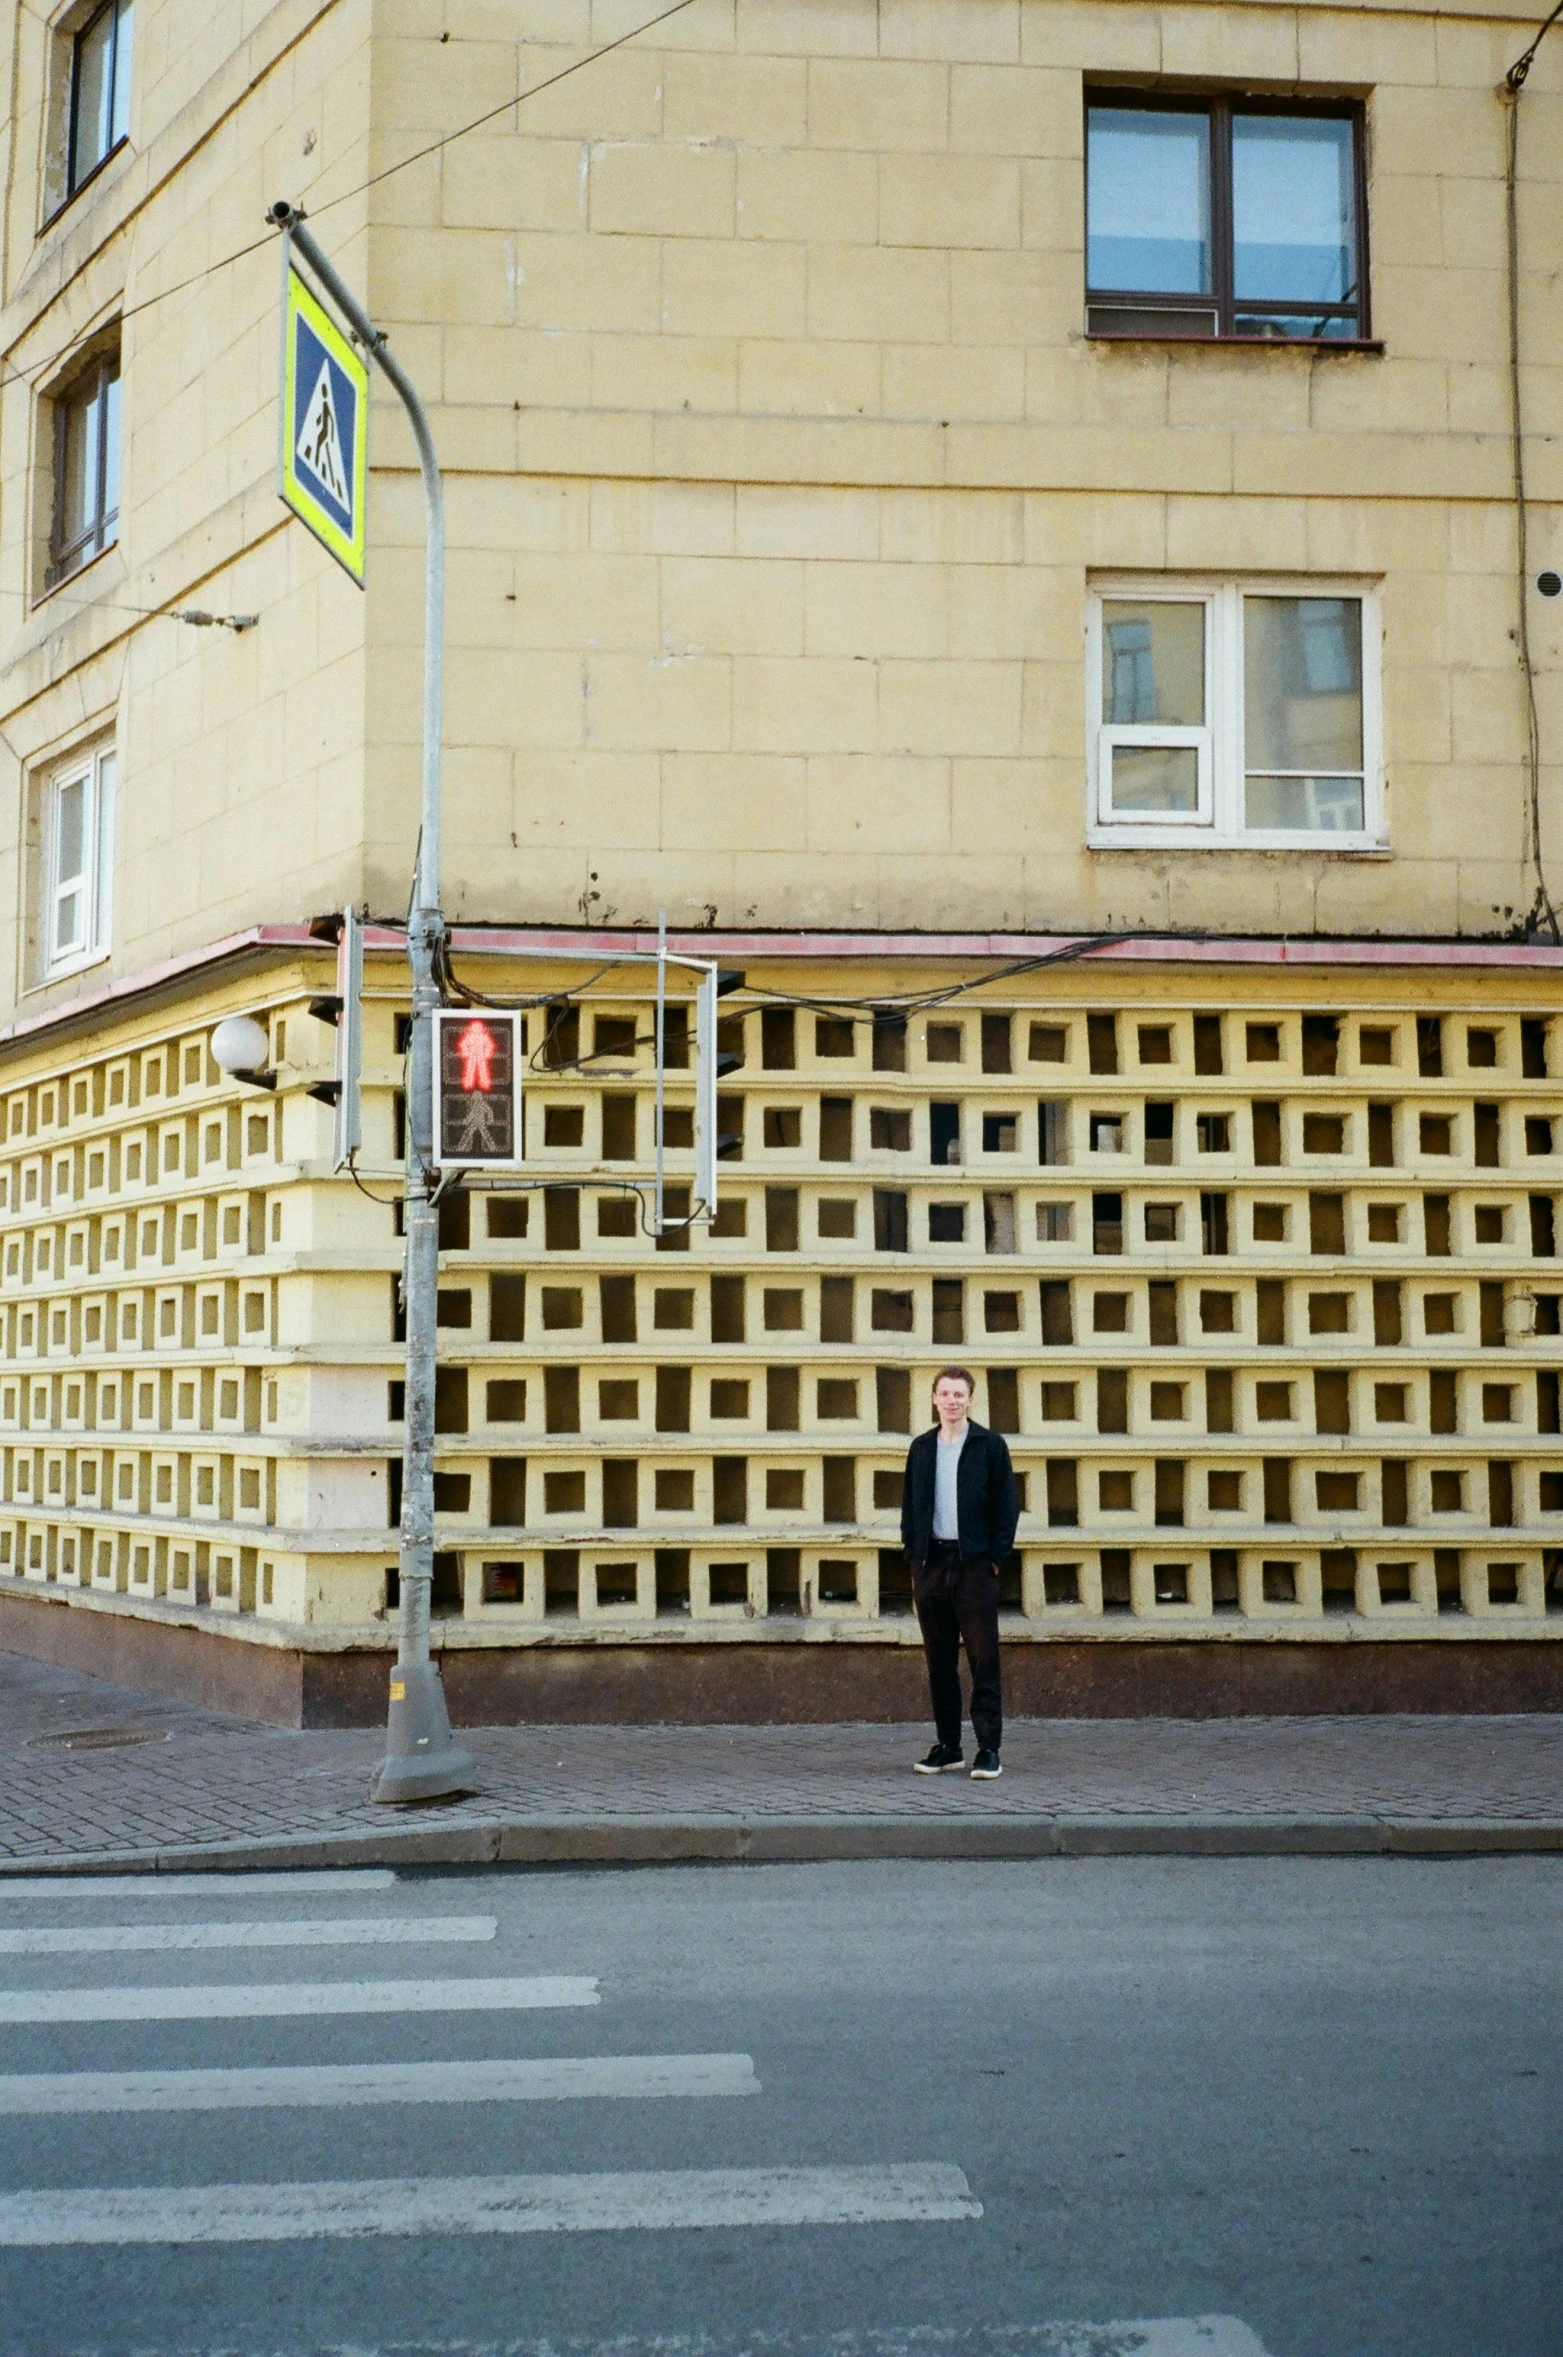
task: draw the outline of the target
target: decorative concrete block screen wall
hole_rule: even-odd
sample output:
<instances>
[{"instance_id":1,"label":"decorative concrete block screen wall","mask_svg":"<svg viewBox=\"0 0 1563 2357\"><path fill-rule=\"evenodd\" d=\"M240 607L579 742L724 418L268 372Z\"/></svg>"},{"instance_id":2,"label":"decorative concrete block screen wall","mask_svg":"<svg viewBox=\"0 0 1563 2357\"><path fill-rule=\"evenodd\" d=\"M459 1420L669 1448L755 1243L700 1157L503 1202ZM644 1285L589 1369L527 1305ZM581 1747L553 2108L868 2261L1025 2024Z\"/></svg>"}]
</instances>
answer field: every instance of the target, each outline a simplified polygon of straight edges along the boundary
<instances>
[{"instance_id":1,"label":"decorative concrete block screen wall","mask_svg":"<svg viewBox=\"0 0 1563 2357\"><path fill-rule=\"evenodd\" d=\"M1563 1440L1559 1430L1563 1049L1539 976L1363 973L1298 990L1278 969L1200 973L1105 963L1000 980L908 1015L896 1003L947 971L749 964L750 996L728 1000L721 1127L740 1134L714 1230L652 1239L642 1209L653 1155L651 1010L603 982L528 1015L527 1183L451 1194L443 1209L436 1609L447 1645L799 1637L915 1641L898 1533L902 1458L945 1361L977 1371L977 1414L1009 1435L1025 1502L1016 1554L999 1572L1013 1638L1562 1634ZM158 1618L285 1623L327 1642L390 1642L402 1405L397 1310L398 966L372 973L364 1192L329 1174L329 1115L302 1092L329 1069L333 1035L304 1011L304 978L271 995L278 1094L236 1093L205 1052L213 1006L88 1067L43 1069L0 1101L0 1579L87 1587ZM689 1170L690 1086L680 1009L669 1027L672 1205ZM493 987L538 988L536 966Z\"/></svg>"},{"instance_id":2,"label":"decorative concrete block screen wall","mask_svg":"<svg viewBox=\"0 0 1563 2357\"><path fill-rule=\"evenodd\" d=\"M0 1524L0 1567L14 1578L90 1589L220 1615L266 1608L308 1617L306 1596L279 1589L270 1541L298 1499L279 1401L279 1372L292 1354L278 1320L278 1269L297 1275L301 1255L288 1252L282 1179L301 1178L282 1133L309 1101L236 1093L209 1058L205 1026L127 1048L84 1066L65 1063L0 1100L0 1329L0 1428L6 1520Z\"/></svg>"}]
</instances>

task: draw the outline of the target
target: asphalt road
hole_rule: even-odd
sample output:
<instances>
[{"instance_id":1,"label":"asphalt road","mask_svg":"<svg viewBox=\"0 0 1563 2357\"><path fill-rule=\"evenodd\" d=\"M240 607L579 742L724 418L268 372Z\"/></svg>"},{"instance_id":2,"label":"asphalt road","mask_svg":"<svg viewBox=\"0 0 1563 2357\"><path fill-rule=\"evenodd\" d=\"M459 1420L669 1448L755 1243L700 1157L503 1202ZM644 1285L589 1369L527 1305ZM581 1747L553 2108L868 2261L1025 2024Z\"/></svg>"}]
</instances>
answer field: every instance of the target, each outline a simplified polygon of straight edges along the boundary
<instances>
[{"instance_id":1,"label":"asphalt road","mask_svg":"<svg viewBox=\"0 0 1563 2357\"><path fill-rule=\"evenodd\" d=\"M6 1891L0 1898L0 2349L40 2357L520 2351L662 2357L1558 2357L1563 2337L1563 1860L1124 1860L402 1875Z\"/></svg>"}]
</instances>

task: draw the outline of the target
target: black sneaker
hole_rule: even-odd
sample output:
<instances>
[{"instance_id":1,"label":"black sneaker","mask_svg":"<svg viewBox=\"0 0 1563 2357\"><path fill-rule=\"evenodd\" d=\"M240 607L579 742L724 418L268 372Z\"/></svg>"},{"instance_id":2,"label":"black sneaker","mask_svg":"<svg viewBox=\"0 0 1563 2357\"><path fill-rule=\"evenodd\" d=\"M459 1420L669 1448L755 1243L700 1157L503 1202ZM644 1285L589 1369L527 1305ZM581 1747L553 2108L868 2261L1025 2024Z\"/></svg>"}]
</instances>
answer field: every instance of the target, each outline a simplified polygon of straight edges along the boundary
<instances>
[{"instance_id":1,"label":"black sneaker","mask_svg":"<svg viewBox=\"0 0 1563 2357\"><path fill-rule=\"evenodd\" d=\"M970 1774L972 1779L991 1780L1000 1777L1003 1772L998 1750L989 1748L978 1749Z\"/></svg>"},{"instance_id":2,"label":"black sneaker","mask_svg":"<svg viewBox=\"0 0 1563 2357\"><path fill-rule=\"evenodd\" d=\"M964 1766L964 1755L960 1746L936 1743L923 1758L914 1764L914 1772L930 1775L959 1770Z\"/></svg>"}]
</instances>

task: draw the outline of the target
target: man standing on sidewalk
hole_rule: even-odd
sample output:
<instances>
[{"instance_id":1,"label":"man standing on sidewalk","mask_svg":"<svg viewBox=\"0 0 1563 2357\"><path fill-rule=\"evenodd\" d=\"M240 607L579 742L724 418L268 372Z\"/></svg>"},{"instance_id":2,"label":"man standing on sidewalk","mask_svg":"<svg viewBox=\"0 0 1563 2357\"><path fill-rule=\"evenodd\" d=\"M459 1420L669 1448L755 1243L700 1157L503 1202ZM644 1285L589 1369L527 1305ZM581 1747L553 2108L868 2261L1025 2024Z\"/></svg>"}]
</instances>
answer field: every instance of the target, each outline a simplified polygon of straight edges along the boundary
<instances>
[{"instance_id":1,"label":"man standing on sidewalk","mask_svg":"<svg viewBox=\"0 0 1563 2357\"><path fill-rule=\"evenodd\" d=\"M1002 1724L996 1569L1012 1551L1018 1520L1017 1492L1006 1441L970 1417L975 1380L964 1367L946 1367L936 1376L932 1396L938 1424L914 1440L908 1452L903 1490L902 1528L927 1663L937 1740L915 1771L933 1775L964 1766L959 1651L964 1642L971 1682L971 1715L977 1748L971 1776L984 1780L999 1777Z\"/></svg>"}]
</instances>

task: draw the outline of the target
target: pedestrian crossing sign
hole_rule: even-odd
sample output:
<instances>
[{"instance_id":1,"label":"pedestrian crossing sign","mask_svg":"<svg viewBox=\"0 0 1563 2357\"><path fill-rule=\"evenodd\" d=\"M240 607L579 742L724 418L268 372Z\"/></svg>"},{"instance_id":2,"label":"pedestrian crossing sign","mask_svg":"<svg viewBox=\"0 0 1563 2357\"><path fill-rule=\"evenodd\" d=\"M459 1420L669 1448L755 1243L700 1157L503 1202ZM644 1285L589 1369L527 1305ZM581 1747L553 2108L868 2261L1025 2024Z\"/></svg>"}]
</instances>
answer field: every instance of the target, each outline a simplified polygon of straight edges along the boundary
<instances>
[{"instance_id":1,"label":"pedestrian crossing sign","mask_svg":"<svg viewBox=\"0 0 1563 2357\"><path fill-rule=\"evenodd\" d=\"M292 267L286 279L279 490L283 499L362 588L364 582L367 465L368 365Z\"/></svg>"}]
</instances>

